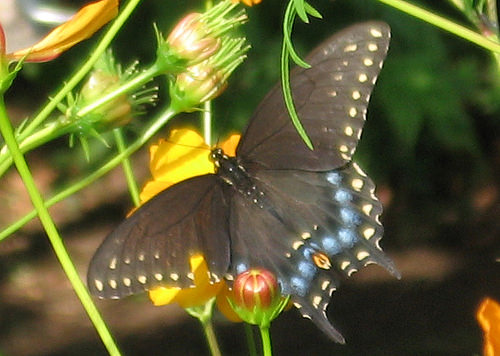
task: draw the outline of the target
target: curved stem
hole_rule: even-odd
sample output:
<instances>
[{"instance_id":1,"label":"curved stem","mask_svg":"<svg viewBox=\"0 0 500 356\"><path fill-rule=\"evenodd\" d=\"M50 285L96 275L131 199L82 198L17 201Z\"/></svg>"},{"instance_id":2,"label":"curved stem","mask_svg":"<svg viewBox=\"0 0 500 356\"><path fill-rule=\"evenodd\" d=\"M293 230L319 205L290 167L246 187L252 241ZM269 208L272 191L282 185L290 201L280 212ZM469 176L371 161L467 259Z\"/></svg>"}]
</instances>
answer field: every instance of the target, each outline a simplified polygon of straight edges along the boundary
<instances>
[{"instance_id":1,"label":"curved stem","mask_svg":"<svg viewBox=\"0 0 500 356\"><path fill-rule=\"evenodd\" d=\"M442 29L458 36L486 49L496 53L500 53L500 44L490 40L483 36L467 28L445 18L431 12L420 7L401 0L377 0L380 2L390 6Z\"/></svg>"},{"instance_id":2,"label":"curved stem","mask_svg":"<svg viewBox=\"0 0 500 356\"><path fill-rule=\"evenodd\" d=\"M112 355L121 355L117 347L99 312L95 306L86 288L81 280L75 267L65 247L54 223L45 205L42 197L36 186L34 179L30 171L26 161L16 141L13 128L8 118L4 104L3 97L0 96L0 130L7 146L12 154L13 160L26 188L42 224L45 230L56 255L66 275L82 304L108 351Z\"/></svg>"},{"instance_id":3,"label":"curved stem","mask_svg":"<svg viewBox=\"0 0 500 356\"><path fill-rule=\"evenodd\" d=\"M127 157L138 149L144 144L167 122L177 113L169 108L156 119L143 133L139 138L122 152L110 160L95 172L89 175L46 201L45 202L45 207L49 207L86 187L118 165L126 157ZM36 216L36 211L32 211L0 232L0 241L19 229Z\"/></svg>"},{"instance_id":4,"label":"curved stem","mask_svg":"<svg viewBox=\"0 0 500 356\"><path fill-rule=\"evenodd\" d=\"M283 97L292 122L295 128L309 149L313 150L313 145L299 118L293 101L290 84L289 62L290 48L293 48L290 42L287 42L289 38L289 34L291 30L291 26L295 18L295 9L293 6L293 1L290 1L285 12L283 27L284 38L282 43L280 63L281 83L283 90Z\"/></svg>"}]
</instances>

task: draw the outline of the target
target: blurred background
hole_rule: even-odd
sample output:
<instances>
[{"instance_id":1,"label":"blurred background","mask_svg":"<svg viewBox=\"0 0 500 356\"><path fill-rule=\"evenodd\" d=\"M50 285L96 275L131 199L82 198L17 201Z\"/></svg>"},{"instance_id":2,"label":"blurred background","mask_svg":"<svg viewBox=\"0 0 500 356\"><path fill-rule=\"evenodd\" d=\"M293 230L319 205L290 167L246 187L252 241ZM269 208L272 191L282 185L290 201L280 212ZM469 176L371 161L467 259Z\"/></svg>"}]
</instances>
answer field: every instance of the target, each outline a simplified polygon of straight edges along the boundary
<instances>
[{"instance_id":1,"label":"blurred background","mask_svg":"<svg viewBox=\"0 0 500 356\"><path fill-rule=\"evenodd\" d=\"M333 295L327 315L346 338L347 345L334 345L309 321L300 317L296 310L287 311L274 322L271 331L275 355L476 355L482 351L482 333L475 320L476 308L485 295L500 300L500 74L491 55L484 50L375 1L358 0L312 1L325 18L306 25L297 22L292 38L303 55L328 36L351 23L372 19L385 21L392 27L392 39L388 57L373 93L364 132L354 158L377 184L377 193L385 205L383 247L402 273L402 280L395 280L378 266L371 266L354 275ZM33 221L0 244L0 354L4 356L106 355L106 352L63 273L38 221ZM242 129L260 100L279 78L281 24L285 3L267 0L247 10L251 21L243 29L253 47L246 62L236 72L223 96L214 102L216 134L222 137L230 131ZM153 307L145 295L118 301L96 301L125 355L208 355L204 337L197 321L175 306ZM122 220L132 206L121 169L116 169L96 183L50 209L83 279L92 254L105 236ZM136 59L147 65L153 60L155 46L153 21L166 33L187 12L201 9L200 1L144 1L114 42L113 49L125 67ZM96 41L84 42L51 63L27 64L7 95L8 110L17 124L36 110L80 64ZM88 163L79 145L69 149L67 136L27 154L39 188L48 197L99 166L109 156L109 149L97 140L91 143L91 158ZM0 20L6 31L9 49L20 48L61 20L41 21L35 10L46 4L44 20L51 9L62 18L86 1L55 1L1 0ZM18 174L11 169L0 182L0 226L6 226L32 209ZM247 355L243 328L216 316L216 328L224 355ZM446 2L414 1L468 26L467 21ZM140 184L149 179L147 146L131 158ZM197 124L197 116L184 116L169 125ZM131 137L141 129L141 116L128 127ZM165 128L160 136L167 136L169 128Z\"/></svg>"}]
</instances>

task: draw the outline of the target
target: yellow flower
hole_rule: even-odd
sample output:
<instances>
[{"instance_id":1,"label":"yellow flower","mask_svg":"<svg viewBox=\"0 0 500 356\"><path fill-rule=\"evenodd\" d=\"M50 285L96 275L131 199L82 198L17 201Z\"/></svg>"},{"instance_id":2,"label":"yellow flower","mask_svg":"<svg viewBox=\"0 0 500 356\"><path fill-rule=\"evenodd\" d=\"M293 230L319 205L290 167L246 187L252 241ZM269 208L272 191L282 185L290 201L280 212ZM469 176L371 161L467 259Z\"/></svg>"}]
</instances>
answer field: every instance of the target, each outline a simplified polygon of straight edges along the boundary
<instances>
[{"instance_id":1,"label":"yellow flower","mask_svg":"<svg viewBox=\"0 0 500 356\"><path fill-rule=\"evenodd\" d=\"M13 61L19 60L26 56L26 61L31 62L40 62L52 60L74 45L88 38L118 14L118 0L101 0L90 4L80 9L70 20L54 29L44 38L34 46L11 53L6 55L7 59ZM0 25L0 38L3 38L3 31ZM5 52L5 44L2 42L1 50Z\"/></svg>"},{"instance_id":2,"label":"yellow flower","mask_svg":"<svg viewBox=\"0 0 500 356\"><path fill-rule=\"evenodd\" d=\"M476 316L479 323L484 333L484 345L483 356L491 356L500 355L500 304L491 298L484 298L478 309Z\"/></svg>"},{"instance_id":3,"label":"yellow flower","mask_svg":"<svg viewBox=\"0 0 500 356\"><path fill-rule=\"evenodd\" d=\"M154 305L158 306L168 304L175 302L184 308L189 308L202 305L218 294L220 290L223 286L225 282L211 283L208 277L208 269L205 260L202 255L193 255L190 260L190 265L194 275L194 279L195 287L183 289L172 287L159 287L149 291L149 296Z\"/></svg>"},{"instance_id":4,"label":"yellow flower","mask_svg":"<svg viewBox=\"0 0 500 356\"><path fill-rule=\"evenodd\" d=\"M147 183L141 193L140 198L143 203L171 185L192 177L210 173L214 173L214 165L209 158L210 149L204 142L202 137L195 131L188 129L180 129L172 131L168 140L160 140L159 144L150 147L150 170L154 179ZM191 257L190 265L194 275L194 281L195 287L183 289L172 287L162 287L149 291L150 298L155 305L161 305L170 304L175 302L185 308L202 305L215 296L220 292L225 283L222 281L218 283L210 283L207 264L203 256L198 254ZM234 156L240 135L232 135L220 145L226 154Z\"/></svg>"},{"instance_id":5,"label":"yellow flower","mask_svg":"<svg viewBox=\"0 0 500 356\"><path fill-rule=\"evenodd\" d=\"M248 6L252 6L260 3L263 0L232 0L233 3L237 3L241 2Z\"/></svg>"}]
</instances>

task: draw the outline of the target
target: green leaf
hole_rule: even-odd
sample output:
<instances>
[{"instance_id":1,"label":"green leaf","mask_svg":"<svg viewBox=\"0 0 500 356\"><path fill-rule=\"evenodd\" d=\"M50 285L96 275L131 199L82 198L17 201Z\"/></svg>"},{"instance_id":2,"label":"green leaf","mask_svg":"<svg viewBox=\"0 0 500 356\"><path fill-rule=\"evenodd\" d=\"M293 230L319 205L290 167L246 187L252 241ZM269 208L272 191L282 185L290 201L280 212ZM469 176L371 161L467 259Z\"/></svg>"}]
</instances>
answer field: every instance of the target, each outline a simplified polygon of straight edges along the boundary
<instances>
[{"instance_id":1,"label":"green leaf","mask_svg":"<svg viewBox=\"0 0 500 356\"><path fill-rule=\"evenodd\" d=\"M323 18L321 14L318 10L316 10L313 6L306 2L305 3L305 9L308 14L316 18L321 19Z\"/></svg>"},{"instance_id":2,"label":"green leaf","mask_svg":"<svg viewBox=\"0 0 500 356\"><path fill-rule=\"evenodd\" d=\"M293 1L294 8L297 14L301 19L304 23L309 23L309 21L306 10L305 4L305 0L291 0L292 3Z\"/></svg>"}]
</instances>

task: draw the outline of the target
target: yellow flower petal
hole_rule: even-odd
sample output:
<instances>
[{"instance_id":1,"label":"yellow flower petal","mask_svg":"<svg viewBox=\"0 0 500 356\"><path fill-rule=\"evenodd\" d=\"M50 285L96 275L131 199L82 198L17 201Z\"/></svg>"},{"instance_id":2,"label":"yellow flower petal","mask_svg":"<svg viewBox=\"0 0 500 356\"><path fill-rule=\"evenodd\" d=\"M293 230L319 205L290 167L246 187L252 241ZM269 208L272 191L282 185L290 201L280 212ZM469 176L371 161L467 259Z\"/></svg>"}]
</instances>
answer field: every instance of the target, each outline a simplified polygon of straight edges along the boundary
<instances>
[{"instance_id":1,"label":"yellow flower petal","mask_svg":"<svg viewBox=\"0 0 500 356\"><path fill-rule=\"evenodd\" d=\"M484 347L483 356L491 356L500 355L500 304L490 298L485 298L480 305L476 317L484 333Z\"/></svg>"},{"instance_id":2,"label":"yellow flower petal","mask_svg":"<svg viewBox=\"0 0 500 356\"><path fill-rule=\"evenodd\" d=\"M190 262L191 270L193 271L195 287L183 289L174 287L159 287L149 292L150 298L155 306L165 305L166 304L177 303L184 308L188 308L201 305L205 303L216 295L224 285L224 282L214 283L210 283L208 272L208 267L202 255L196 255L190 258Z\"/></svg>"},{"instance_id":3,"label":"yellow flower petal","mask_svg":"<svg viewBox=\"0 0 500 356\"><path fill-rule=\"evenodd\" d=\"M147 183L140 194L140 198L143 203L171 185L192 177L210 173L214 173L214 164L209 158L210 150L199 133L189 129L180 129L172 131L168 140L162 140L156 145L150 146L150 169L154 180ZM210 282L206 261L202 255L193 255L190 260L190 265L194 280L194 287L182 289L175 287L160 287L148 292L154 305L162 305L174 303L178 303L181 307L186 308L202 305L219 293L225 284L223 281L216 283ZM220 147L229 155L234 155L241 135L232 135L229 139L223 142Z\"/></svg>"},{"instance_id":4,"label":"yellow flower petal","mask_svg":"<svg viewBox=\"0 0 500 356\"><path fill-rule=\"evenodd\" d=\"M233 3L237 3L241 2L248 6L252 6L260 3L262 1L260 0L232 0Z\"/></svg>"},{"instance_id":5,"label":"yellow flower petal","mask_svg":"<svg viewBox=\"0 0 500 356\"><path fill-rule=\"evenodd\" d=\"M168 140L162 140L156 145L150 146L150 171L154 179L146 184L140 195L141 201L144 202L168 187L179 182L192 177L210 173L214 173L214 164L209 160L210 148L205 144L201 135L190 129L178 129L172 131ZM239 141L240 135L234 134L221 144L221 148L230 156L234 156L236 147Z\"/></svg>"},{"instance_id":6,"label":"yellow flower petal","mask_svg":"<svg viewBox=\"0 0 500 356\"><path fill-rule=\"evenodd\" d=\"M232 291L225 285L221 290L217 296L216 303L219 310L229 321L236 322L242 322L242 320L236 313L230 305L229 301L232 297Z\"/></svg>"},{"instance_id":7,"label":"yellow flower petal","mask_svg":"<svg viewBox=\"0 0 500 356\"><path fill-rule=\"evenodd\" d=\"M76 44L88 38L118 14L118 0L102 0L90 4L80 9L70 20L51 31L48 35L35 45L29 48L17 51L8 55L9 59L17 60L22 58L27 55L26 61L39 62L50 60L56 57L64 51Z\"/></svg>"}]
</instances>

